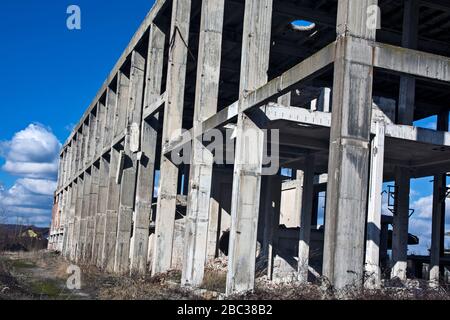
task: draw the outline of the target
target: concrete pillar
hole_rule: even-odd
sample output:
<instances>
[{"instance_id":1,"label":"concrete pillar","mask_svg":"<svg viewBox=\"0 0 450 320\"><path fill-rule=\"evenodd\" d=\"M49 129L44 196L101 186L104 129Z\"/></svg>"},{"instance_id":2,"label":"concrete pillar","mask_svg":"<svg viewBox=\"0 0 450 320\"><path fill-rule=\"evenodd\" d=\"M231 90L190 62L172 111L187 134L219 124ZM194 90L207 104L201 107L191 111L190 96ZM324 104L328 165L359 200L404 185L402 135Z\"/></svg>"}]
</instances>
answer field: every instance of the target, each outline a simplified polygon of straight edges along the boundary
<instances>
[{"instance_id":1,"label":"concrete pillar","mask_svg":"<svg viewBox=\"0 0 450 320\"><path fill-rule=\"evenodd\" d=\"M304 172L303 183L302 199L300 225L299 245L298 262L298 280L302 283L308 283L309 263L310 243L311 227L312 211L314 192L314 159L315 159L314 155L308 155L305 160L305 164L306 164Z\"/></svg>"},{"instance_id":2,"label":"concrete pillar","mask_svg":"<svg viewBox=\"0 0 450 320\"><path fill-rule=\"evenodd\" d=\"M77 183L77 196L75 212L76 212L75 229L75 235L74 237L75 241L73 249L73 261L78 262L81 260L81 249L82 237L81 239L82 233L82 225L81 221L82 217L83 197L84 193L84 175L78 178Z\"/></svg>"},{"instance_id":3,"label":"concrete pillar","mask_svg":"<svg viewBox=\"0 0 450 320\"><path fill-rule=\"evenodd\" d=\"M172 45L169 54L169 61L167 75L166 93L167 99L164 110L164 122L162 142L163 146L168 143L174 134L181 134L183 118L184 98L189 36L191 5L191 0L174 0L172 3L172 14L170 38L172 39ZM173 244L177 189L177 185L179 172L177 166L167 157L163 154L161 159L159 192L158 197L154 254L152 270L153 275L170 270L172 261L172 250Z\"/></svg>"},{"instance_id":4,"label":"concrete pillar","mask_svg":"<svg viewBox=\"0 0 450 320\"><path fill-rule=\"evenodd\" d=\"M114 272L114 263L117 234L118 212L120 193L120 186L117 182L117 172L119 163L120 151L120 146L113 146L109 158L109 171L108 192L106 212L105 218L104 237L102 248L102 267L108 272Z\"/></svg>"},{"instance_id":5,"label":"concrete pillar","mask_svg":"<svg viewBox=\"0 0 450 320\"><path fill-rule=\"evenodd\" d=\"M96 221L98 202L99 180L99 171L98 164L94 164L91 168L91 184L88 216L87 237L87 259L86 261L95 265L95 260L92 259L96 256L94 252L95 248L94 243L95 245L96 225Z\"/></svg>"},{"instance_id":6,"label":"concrete pillar","mask_svg":"<svg viewBox=\"0 0 450 320\"><path fill-rule=\"evenodd\" d=\"M88 168L84 173L83 193L82 202L82 206L80 232L80 256L82 263L87 262L90 256L89 248L92 244L92 239L89 239L88 234L88 230L89 226L88 226L90 203L91 181L91 168Z\"/></svg>"},{"instance_id":7,"label":"concrete pillar","mask_svg":"<svg viewBox=\"0 0 450 320\"><path fill-rule=\"evenodd\" d=\"M384 164L385 122L380 119L376 121L376 134L372 141L371 146L370 180L369 191L368 217L367 219L366 252L365 267L366 275L365 284L367 288L372 289L379 288L381 284L380 253L380 245L382 209L383 172Z\"/></svg>"},{"instance_id":8,"label":"concrete pillar","mask_svg":"<svg viewBox=\"0 0 450 320\"><path fill-rule=\"evenodd\" d=\"M264 184L263 185L264 203L266 207L266 213L265 232L267 240L268 272L268 278L273 281L274 277L274 260L277 255L278 243L278 233L280 222L280 214L282 191L282 178L278 175L274 176L267 176Z\"/></svg>"},{"instance_id":9,"label":"concrete pillar","mask_svg":"<svg viewBox=\"0 0 450 320\"><path fill-rule=\"evenodd\" d=\"M410 208L410 177L411 175L408 168L398 167L395 174L396 176L395 182L396 186L395 213L393 223L392 255L393 265L391 275L392 278L398 278L403 281L407 279L407 262L408 240L408 232Z\"/></svg>"},{"instance_id":10,"label":"concrete pillar","mask_svg":"<svg viewBox=\"0 0 450 320\"><path fill-rule=\"evenodd\" d=\"M369 178L370 132L371 123L373 70L372 63L372 48L368 47L355 48L358 44L360 38L375 40L376 30L368 27L366 21L368 7L377 4L377 0L339 0L338 5L338 19L337 23L338 37L336 47L336 58L334 66L333 107L329 162L328 170L329 174L327 193L326 210L323 274L333 284L336 289L343 289L347 287L361 287L363 282L364 244L365 224ZM367 60L356 63L353 62L353 53Z\"/></svg>"},{"instance_id":11,"label":"concrete pillar","mask_svg":"<svg viewBox=\"0 0 450 320\"><path fill-rule=\"evenodd\" d=\"M96 212L95 221L95 238L93 248L93 262L97 267L102 267L102 260L103 244L105 228L105 219L107 203L108 192L109 164L107 160L103 157L101 157L99 162L98 195Z\"/></svg>"},{"instance_id":12,"label":"concrete pillar","mask_svg":"<svg viewBox=\"0 0 450 320\"><path fill-rule=\"evenodd\" d=\"M149 243L149 227L151 218L152 204L154 188L154 181L155 163L157 148L157 141L158 137L157 132L159 123L157 116L153 116L148 119L144 120L142 125L141 142L141 153L138 160L138 169L135 210L133 229L133 236L131 240L131 272L136 272L145 273L147 270L147 255ZM149 35L149 45L147 59L146 81L144 101L144 106L152 105L161 94L162 72L163 66L165 35L154 23L151 27Z\"/></svg>"},{"instance_id":13,"label":"concrete pillar","mask_svg":"<svg viewBox=\"0 0 450 320\"><path fill-rule=\"evenodd\" d=\"M442 241L445 231L446 195L447 187L446 178L446 174L434 176L433 193L433 205L432 228L431 258L429 275L431 284L433 286L438 286L440 278L440 260L442 252L444 249L444 245ZM448 131L449 113L446 111L438 116L437 131Z\"/></svg>"},{"instance_id":14,"label":"concrete pillar","mask_svg":"<svg viewBox=\"0 0 450 320\"><path fill-rule=\"evenodd\" d=\"M250 116L241 112L238 117L235 163L234 170L232 205L232 223L230 235L229 257L226 294L230 295L234 293L250 291L254 289L257 229L260 200L261 179L264 145L264 134L258 124L254 122ZM244 99L248 93L267 83L267 74L269 63L273 0L247 0L245 5L240 84L240 100Z\"/></svg>"},{"instance_id":15,"label":"concrete pillar","mask_svg":"<svg viewBox=\"0 0 450 320\"><path fill-rule=\"evenodd\" d=\"M201 141L194 138L190 171L187 211L187 219L185 231L185 247L182 280L182 285L198 287L202 284L207 253L209 215L213 168L213 154L207 150ZM201 130L202 122L214 115L217 111L219 88L223 23L225 6L223 0L202 1L202 6L199 49L194 117L194 131Z\"/></svg>"},{"instance_id":16,"label":"concrete pillar","mask_svg":"<svg viewBox=\"0 0 450 320\"><path fill-rule=\"evenodd\" d=\"M405 125L412 125L414 118L415 92L416 90L416 79L412 76L407 75L405 76L401 76L400 81L400 91L398 109L398 123ZM417 49L418 36L419 14L419 0L405 0L404 3L403 29L402 42L402 46L408 48L413 49Z\"/></svg>"},{"instance_id":17,"label":"concrete pillar","mask_svg":"<svg viewBox=\"0 0 450 320\"><path fill-rule=\"evenodd\" d=\"M140 148L140 142L141 134L145 134L141 130L143 103L144 82L146 63L146 59L139 51L133 50L131 57L131 66L130 77L129 98L127 112L127 133L125 137L124 148L124 158L120 189L120 203L119 208L117 238L115 253L115 264L114 269L116 273L124 273L129 271L130 265L130 244L134 206L135 202L137 171L137 153Z\"/></svg>"}]
</instances>

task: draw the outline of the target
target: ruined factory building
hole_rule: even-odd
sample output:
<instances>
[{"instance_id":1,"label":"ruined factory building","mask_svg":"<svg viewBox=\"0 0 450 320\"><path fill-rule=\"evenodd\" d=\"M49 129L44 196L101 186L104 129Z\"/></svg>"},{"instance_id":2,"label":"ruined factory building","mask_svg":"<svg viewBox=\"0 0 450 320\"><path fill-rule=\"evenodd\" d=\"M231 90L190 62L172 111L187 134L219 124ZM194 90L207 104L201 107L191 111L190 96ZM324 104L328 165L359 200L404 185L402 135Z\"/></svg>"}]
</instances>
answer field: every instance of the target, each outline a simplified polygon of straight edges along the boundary
<instances>
[{"instance_id":1,"label":"ruined factory building","mask_svg":"<svg viewBox=\"0 0 450 320\"><path fill-rule=\"evenodd\" d=\"M156 2L62 149L49 246L72 261L90 263L108 272L158 274L174 269L182 270L182 286L197 287L203 283L205 264L218 257L227 257L227 295L254 289L256 267L262 265L270 280L308 282L317 277L326 278L337 289L380 286L383 279L421 276L436 284L450 260L444 249L446 180L450 167L450 135L448 131L450 100L450 32L443 32L450 22L450 3L446 1L411 0L398 1L378 0L161 0ZM413 211L409 203L411 178L434 176L432 236L430 257L408 256L408 245L418 244L420 239L408 232L408 221ZM415 121L436 116L437 130L414 127ZM385 182L389 185L389 213L382 211L382 195ZM421 274L424 263L429 265L428 272Z\"/></svg>"}]
</instances>

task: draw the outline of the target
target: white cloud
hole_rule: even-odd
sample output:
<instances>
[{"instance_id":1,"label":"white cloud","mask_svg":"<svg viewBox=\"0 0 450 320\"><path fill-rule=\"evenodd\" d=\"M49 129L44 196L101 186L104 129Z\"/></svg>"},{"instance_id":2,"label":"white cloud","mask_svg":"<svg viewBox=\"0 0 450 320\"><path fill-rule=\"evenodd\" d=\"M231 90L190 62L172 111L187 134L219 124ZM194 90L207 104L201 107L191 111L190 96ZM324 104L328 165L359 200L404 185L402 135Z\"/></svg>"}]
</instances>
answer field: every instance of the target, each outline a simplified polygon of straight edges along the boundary
<instances>
[{"instance_id":1,"label":"white cloud","mask_svg":"<svg viewBox=\"0 0 450 320\"><path fill-rule=\"evenodd\" d=\"M0 146L2 150L1 154L3 155L6 161L2 169L6 172L18 176L36 178L55 179L58 168L58 156L61 145L50 129L38 124L30 124L27 128L15 134L11 141L3 142Z\"/></svg>"},{"instance_id":2,"label":"white cloud","mask_svg":"<svg viewBox=\"0 0 450 320\"><path fill-rule=\"evenodd\" d=\"M10 189L0 188L0 206L6 210L7 216L7 223L18 223L33 224L47 226L50 224L53 198L53 194L56 188L56 179L58 167L59 156L59 152L61 145L50 129L38 124L30 124L27 128L15 134L11 141L0 142L0 155L5 158L5 163L2 168L5 172L19 177Z\"/></svg>"}]
</instances>

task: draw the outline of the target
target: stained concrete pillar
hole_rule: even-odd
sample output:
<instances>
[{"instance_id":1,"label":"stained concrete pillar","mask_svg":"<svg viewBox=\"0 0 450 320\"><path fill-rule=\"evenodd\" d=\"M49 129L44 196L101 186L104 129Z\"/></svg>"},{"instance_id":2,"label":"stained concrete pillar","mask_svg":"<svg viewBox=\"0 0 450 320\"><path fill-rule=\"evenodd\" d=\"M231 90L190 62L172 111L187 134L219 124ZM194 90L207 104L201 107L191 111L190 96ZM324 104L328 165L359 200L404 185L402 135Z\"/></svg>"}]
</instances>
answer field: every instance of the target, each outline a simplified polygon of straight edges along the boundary
<instances>
[{"instance_id":1,"label":"stained concrete pillar","mask_svg":"<svg viewBox=\"0 0 450 320\"><path fill-rule=\"evenodd\" d=\"M265 238L267 239L268 277L270 280L274 280L274 262L278 252L278 245L279 239L278 235L280 224L280 214L282 191L282 178L278 175L273 176L267 176L262 190L263 190L264 203L266 208L265 233Z\"/></svg>"},{"instance_id":2,"label":"stained concrete pillar","mask_svg":"<svg viewBox=\"0 0 450 320\"><path fill-rule=\"evenodd\" d=\"M229 257L226 294L229 295L234 293L250 291L254 289L257 232L258 218L260 202L261 178L264 147L264 133L249 115L241 112L238 117L232 201L232 224L230 234ZM248 93L253 91L267 82L267 73L269 66L273 0L247 0L245 6L240 83L240 100L244 100Z\"/></svg>"},{"instance_id":3,"label":"stained concrete pillar","mask_svg":"<svg viewBox=\"0 0 450 320\"><path fill-rule=\"evenodd\" d=\"M95 245L94 247L95 240L96 228L96 220L98 201L99 179L99 170L96 163L91 168L91 183L89 204L87 222L88 220L87 229L87 247L86 262L93 264L95 264L94 259L93 261Z\"/></svg>"},{"instance_id":4,"label":"stained concrete pillar","mask_svg":"<svg viewBox=\"0 0 450 320\"><path fill-rule=\"evenodd\" d=\"M108 191L109 165L108 161L103 157L101 157L99 162L98 183L98 191L96 212L95 219L95 233L93 247L93 254L92 261L96 266L101 267L102 265L102 258L103 244L105 228L105 219L107 203Z\"/></svg>"},{"instance_id":5,"label":"stained concrete pillar","mask_svg":"<svg viewBox=\"0 0 450 320\"><path fill-rule=\"evenodd\" d=\"M142 124L141 141L141 152L138 158L138 169L136 197L133 231L133 236L131 240L131 272L145 273L147 270L147 255L149 243L149 229L151 217L153 195L154 189L154 178L156 154L157 150L158 128L158 115L144 120ZM164 53L165 35L156 24L152 24L149 33L149 45L147 57L147 61L144 102L144 108L154 103L161 94L162 77Z\"/></svg>"},{"instance_id":6,"label":"stained concrete pillar","mask_svg":"<svg viewBox=\"0 0 450 320\"><path fill-rule=\"evenodd\" d=\"M440 259L444 248L444 244L442 240L444 236L446 221L445 222L446 207L447 175L445 174L438 175L434 177L433 192L433 203L432 226L431 257L429 276L430 280L432 286L438 286L441 274L440 269ZM449 113L446 111L438 116L437 129L439 131L448 131L449 127Z\"/></svg>"},{"instance_id":7,"label":"stained concrete pillar","mask_svg":"<svg viewBox=\"0 0 450 320\"><path fill-rule=\"evenodd\" d=\"M82 209L83 205L84 185L84 175L78 178L77 183L77 193L76 208L75 233L74 237L75 241L73 249L73 261L78 262L81 260L81 249L82 237L81 239L82 233Z\"/></svg>"},{"instance_id":8,"label":"stained concrete pillar","mask_svg":"<svg viewBox=\"0 0 450 320\"><path fill-rule=\"evenodd\" d=\"M81 213L80 236L80 256L82 263L87 262L90 256L89 249L92 243L92 239L88 238L89 218L90 201L91 183L92 179L91 178L91 168L88 168L84 173L83 193L82 202Z\"/></svg>"},{"instance_id":9,"label":"stained concrete pillar","mask_svg":"<svg viewBox=\"0 0 450 320\"><path fill-rule=\"evenodd\" d=\"M305 159L305 163L306 165L304 171L303 183L302 200L301 210L299 243L298 264L298 280L302 283L308 283L309 265L310 244L311 232L311 227L312 211L314 192L314 165L315 159L314 155L308 155Z\"/></svg>"},{"instance_id":10,"label":"stained concrete pillar","mask_svg":"<svg viewBox=\"0 0 450 320\"><path fill-rule=\"evenodd\" d=\"M127 112L127 131L124 144L124 161L121 175L120 196L117 236L115 254L115 262L114 269L116 273L124 273L129 271L130 265L130 243L132 228L132 224L135 201L137 172L137 153L140 149L141 128L143 105L144 82L146 63L146 59L138 50L134 50L131 55L130 85L129 90L129 98Z\"/></svg>"},{"instance_id":11,"label":"stained concrete pillar","mask_svg":"<svg viewBox=\"0 0 450 320\"><path fill-rule=\"evenodd\" d=\"M104 236L102 248L102 267L108 272L113 272L114 270L115 253L117 234L118 213L120 194L120 186L117 182L117 174L121 151L121 146L117 145L118 146L113 146L109 155L109 166L108 191L106 212L104 224L105 224L104 231Z\"/></svg>"},{"instance_id":12,"label":"stained concrete pillar","mask_svg":"<svg viewBox=\"0 0 450 320\"><path fill-rule=\"evenodd\" d=\"M407 262L408 240L409 215L410 213L410 184L411 174L408 168L402 167L397 167L395 174L396 193L395 204L395 211L393 221L392 252L393 267L392 265L391 278L398 278L403 281L407 279Z\"/></svg>"},{"instance_id":13,"label":"stained concrete pillar","mask_svg":"<svg viewBox=\"0 0 450 320\"><path fill-rule=\"evenodd\" d=\"M382 216L382 201L383 179L384 159L385 129L385 122L381 119L376 119L376 134L372 141L371 146L370 178L369 193L369 197L366 240L366 252L365 267L366 275L365 284L367 288L372 289L379 288L381 284L380 253L380 239L382 226L381 222Z\"/></svg>"},{"instance_id":14,"label":"stained concrete pillar","mask_svg":"<svg viewBox=\"0 0 450 320\"><path fill-rule=\"evenodd\" d=\"M369 6L378 4L376 0L339 0L338 7L336 57L334 67L333 106L329 161L327 194L332 196L327 196L323 270L323 274L336 289L343 289L347 287L361 287L363 282L364 246L365 222L367 206L367 197L369 180L370 128L371 124L373 69L372 63L373 55L372 48L367 46L360 46L360 38L375 40L376 30L369 27L367 23L367 14ZM359 58L357 63L353 62L355 54Z\"/></svg>"},{"instance_id":15,"label":"stained concrete pillar","mask_svg":"<svg viewBox=\"0 0 450 320\"><path fill-rule=\"evenodd\" d=\"M172 14L170 38L171 40L171 49L169 53L169 61L167 74L166 95L167 97L164 110L164 122L162 142L163 145L167 144L176 134L181 134L183 118L185 84L186 76L191 6L191 0L174 0L172 3ZM177 167L164 153L161 158L160 173L160 178L158 199L155 238L154 257L152 263L152 275L169 271L172 263L172 254L176 206L177 186L179 172Z\"/></svg>"},{"instance_id":16,"label":"stained concrete pillar","mask_svg":"<svg viewBox=\"0 0 450 320\"><path fill-rule=\"evenodd\" d=\"M190 171L187 211L187 219L185 231L185 246L182 279L182 285L198 287L202 284L207 254L207 248L210 201L212 184L213 166L213 154L198 140L194 138ZM202 122L214 115L217 111L219 88L223 23L225 6L224 0L202 1L202 6L199 47L196 91L194 113L194 132L201 130Z\"/></svg>"}]
</instances>

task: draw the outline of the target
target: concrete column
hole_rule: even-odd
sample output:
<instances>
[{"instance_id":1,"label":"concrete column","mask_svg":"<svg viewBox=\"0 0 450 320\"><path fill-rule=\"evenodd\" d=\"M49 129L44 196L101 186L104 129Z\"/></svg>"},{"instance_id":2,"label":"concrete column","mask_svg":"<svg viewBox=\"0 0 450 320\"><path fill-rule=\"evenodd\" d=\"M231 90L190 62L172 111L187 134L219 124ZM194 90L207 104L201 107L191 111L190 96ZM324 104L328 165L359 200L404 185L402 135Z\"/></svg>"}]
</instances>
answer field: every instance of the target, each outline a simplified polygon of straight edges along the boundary
<instances>
[{"instance_id":1,"label":"concrete column","mask_svg":"<svg viewBox=\"0 0 450 320\"><path fill-rule=\"evenodd\" d=\"M249 115L240 112L238 118L232 201L232 224L230 234L229 257L226 294L230 295L234 293L250 291L254 288L255 273L257 229L260 200L261 178L264 147L264 133ZM240 100L244 100L248 93L253 91L267 82L267 73L269 66L273 0L247 0L245 6L240 83Z\"/></svg>"},{"instance_id":2,"label":"concrete column","mask_svg":"<svg viewBox=\"0 0 450 320\"><path fill-rule=\"evenodd\" d=\"M89 168L84 172L82 204L81 208L82 212L81 213L80 236L80 257L82 262L86 262L90 255L89 250L89 246L92 244L88 237L88 226L90 203L91 181L91 169Z\"/></svg>"},{"instance_id":3,"label":"concrete column","mask_svg":"<svg viewBox=\"0 0 450 320\"><path fill-rule=\"evenodd\" d=\"M396 169L396 177L395 181L396 185L396 189L395 210L393 226L392 255L393 265L391 275L392 278L398 278L403 281L407 279L407 262L408 240L408 231L410 208L410 177L411 175L408 168L400 167Z\"/></svg>"},{"instance_id":4,"label":"concrete column","mask_svg":"<svg viewBox=\"0 0 450 320\"><path fill-rule=\"evenodd\" d=\"M201 141L194 138L190 172L187 212L187 220L185 232L185 246L182 279L182 285L198 287L202 284L207 253L207 248L210 201L212 184L213 164L213 154L205 148ZM223 0L202 1L202 6L199 49L194 117L194 131L201 130L202 122L214 115L217 111L220 72L223 23L225 6Z\"/></svg>"},{"instance_id":5,"label":"concrete column","mask_svg":"<svg viewBox=\"0 0 450 320\"><path fill-rule=\"evenodd\" d=\"M371 144L370 182L369 189L369 199L367 224L365 269L367 278L365 282L366 287L370 289L380 288L381 282L380 255L381 217L382 219L382 201L383 179L384 159L385 125L383 120L376 121L376 134Z\"/></svg>"},{"instance_id":6,"label":"concrete column","mask_svg":"<svg viewBox=\"0 0 450 320\"><path fill-rule=\"evenodd\" d=\"M130 77L129 70L122 70L118 72L117 97L117 105L115 109L115 115L113 133L114 131L114 138L124 133L126 129L127 125L127 108L129 100L130 88L129 90L130 84Z\"/></svg>"},{"instance_id":7,"label":"concrete column","mask_svg":"<svg viewBox=\"0 0 450 320\"><path fill-rule=\"evenodd\" d=\"M166 93L167 99L164 110L164 122L162 142L163 145L167 144L175 134L181 134L183 118L184 98L189 36L191 5L191 0L174 0L172 3L172 14L170 38L172 45L169 54L169 61L167 75ZM170 270L172 261L172 250L173 244L177 189L178 178L179 172L177 167L164 153L161 158L159 191L158 198L156 224L154 256L152 270L153 275Z\"/></svg>"},{"instance_id":8,"label":"concrete column","mask_svg":"<svg viewBox=\"0 0 450 320\"><path fill-rule=\"evenodd\" d=\"M134 206L135 202L137 171L137 153L140 148L141 126L142 120L143 102L144 82L146 63L145 57L136 50L133 50L131 58L130 84L129 91L129 98L127 112L127 133L125 137L123 170L121 179L117 237L115 253L115 264L114 268L116 273L124 273L129 271L130 265L130 244Z\"/></svg>"},{"instance_id":9,"label":"concrete column","mask_svg":"<svg viewBox=\"0 0 450 320\"><path fill-rule=\"evenodd\" d=\"M117 182L117 172L119 163L120 151L120 146L113 146L109 158L109 171L108 192L106 213L105 217L104 238L102 248L102 267L108 272L114 272L114 263L117 234L118 213L120 194L120 186Z\"/></svg>"},{"instance_id":10,"label":"concrete column","mask_svg":"<svg viewBox=\"0 0 450 320\"><path fill-rule=\"evenodd\" d=\"M299 244L298 263L298 280L302 283L308 283L309 263L310 243L311 227L312 211L314 192L314 165L315 159L314 155L308 155L305 160L306 167L304 171L303 184L300 226Z\"/></svg>"},{"instance_id":11,"label":"concrete column","mask_svg":"<svg viewBox=\"0 0 450 320\"><path fill-rule=\"evenodd\" d=\"M158 137L157 132L159 123L158 116L153 116L148 119L144 120L142 125L141 142L141 153L138 160L138 170L136 196L135 212L133 228L133 236L131 240L131 272L136 272L145 273L147 270L147 255L149 243L149 227L151 218L152 204L154 188L154 181L155 163L157 148L157 141ZM149 33L149 45L147 58L146 79L144 102L144 108L154 103L161 94L162 77L164 53L165 35L156 24L152 24Z\"/></svg>"},{"instance_id":12,"label":"concrete column","mask_svg":"<svg viewBox=\"0 0 450 320\"><path fill-rule=\"evenodd\" d=\"M95 235L93 249L93 258L92 260L95 265L102 268L102 260L103 244L105 229L105 219L107 203L108 192L109 164L107 160L102 157L99 162L98 195L96 212L95 221Z\"/></svg>"},{"instance_id":13,"label":"concrete column","mask_svg":"<svg viewBox=\"0 0 450 320\"><path fill-rule=\"evenodd\" d=\"M274 260L277 254L278 242L278 233L280 222L280 214L282 191L282 178L278 175L274 176L268 176L263 188L266 210L266 219L265 228L267 235L268 245L268 278L273 281L274 275Z\"/></svg>"},{"instance_id":14,"label":"concrete column","mask_svg":"<svg viewBox=\"0 0 450 320\"><path fill-rule=\"evenodd\" d=\"M75 244L73 248L73 261L78 262L81 260L82 234L82 225L81 221L82 217L83 202L84 188L84 175L78 178L77 185L77 194L76 207L75 234L74 238L75 240Z\"/></svg>"},{"instance_id":15,"label":"concrete column","mask_svg":"<svg viewBox=\"0 0 450 320\"><path fill-rule=\"evenodd\" d=\"M429 275L431 284L433 286L438 286L440 278L440 262L441 254L444 249L444 245L442 241L445 231L446 193L447 189L446 174L434 176L433 193L433 204L432 227L431 259ZM448 111L438 116L437 131L448 131L449 114Z\"/></svg>"},{"instance_id":16,"label":"concrete column","mask_svg":"<svg viewBox=\"0 0 450 320\"><path fill-rule=\"evenodd\" d=\"M398 123L405 125L412 125L414 118L415 95L416 87L416 79L412 76L407 75L400 78L400 91L398 109ZM419 14L419 0L405 0L404 3L403 29L402 42L402 46L408 48L413 49L417 49L418 36Z\"/></svg>"},{"instance_id":17,"label":"concrete column","mask_svg":"<svg viewBox=\"0 0 450 320\"><path fill-rule=\"evenodd\" d=\"M338 19L337 23L338 37L336 45L336 58L334 66L333 107L329 162L329 176L327 192L326 211L323 274L333 284L336 289L343 289L347 287L361 287L363 282L364 256L364 241L368 186L369 182L370 129L371 125L373 69L372 64L372 48L359 46L359 38L371 40L375 39L376 30L368 28L366 21L368 7L377 4L377 0L339 0L338 5ZM353 62L353 54L367 60L356 63Z\"/></svg>"}]
</instances>

